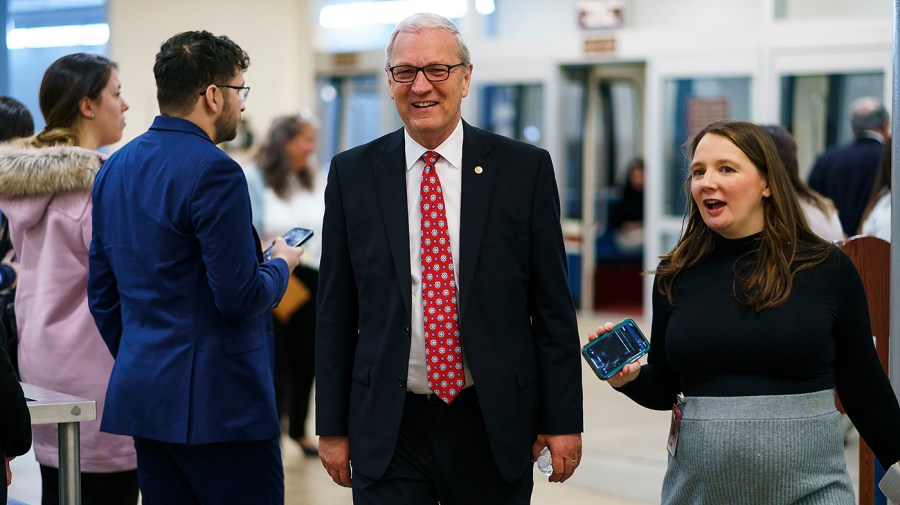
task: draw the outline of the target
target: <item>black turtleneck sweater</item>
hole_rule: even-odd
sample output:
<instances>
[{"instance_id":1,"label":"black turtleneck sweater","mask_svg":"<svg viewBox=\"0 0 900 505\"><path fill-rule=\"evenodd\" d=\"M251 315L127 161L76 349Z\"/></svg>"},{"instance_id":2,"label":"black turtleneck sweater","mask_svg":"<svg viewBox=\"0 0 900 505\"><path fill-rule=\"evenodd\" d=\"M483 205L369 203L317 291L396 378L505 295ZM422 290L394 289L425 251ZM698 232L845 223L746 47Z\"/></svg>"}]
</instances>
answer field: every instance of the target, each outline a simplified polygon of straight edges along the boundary
<instances>
[{"instance_id":1,"label":"black turtleneck sweater","mask_svg":"<svg viewBox=\"0 0 900 505\"><path fill-rule=\"evenodd\" d=\"M781 305L757 313L753 308L741 305L734 296L734 266L739 257L754 254L759 242L759 234L734 241L717 236L714 252L696 265L679 273L674 282L674 305L653 286L652 344L647 361L637 379L619 390L641 405L656 410L669 410L677 393L682 392L687 396L744 396L797 394L835 388L851 420L885 467L900 459L900 409L890 384L881 367L874 348L864 288L856 270L847 256L837 249L821 264L796 274L790 297Z\"/></svg>"}]
</instances>

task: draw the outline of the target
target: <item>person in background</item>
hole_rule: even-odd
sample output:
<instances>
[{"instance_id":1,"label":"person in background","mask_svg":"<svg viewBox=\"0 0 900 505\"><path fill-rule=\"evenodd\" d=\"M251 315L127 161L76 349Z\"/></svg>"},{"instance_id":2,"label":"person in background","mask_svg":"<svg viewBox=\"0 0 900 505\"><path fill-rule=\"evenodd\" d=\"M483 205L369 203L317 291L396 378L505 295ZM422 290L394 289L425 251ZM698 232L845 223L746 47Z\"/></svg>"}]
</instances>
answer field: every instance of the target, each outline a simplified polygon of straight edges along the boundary
<instances>
[{"instance_id":1,"label":"person in background","mask_svg":"<svg viewBox=\"0 0 900 505\"><path fill-rule=\"evenodd\" d=\"M16 138L29 137L34 134L34 122L31 114L25 105L13 98L5 96L0 96L0 143L9 141Z\"/></svg>"},{"instance_id":2,"label":"person in background","mask_svg":"<svg viewBox=\"0 0 900 505\"><path fill-rule=\"evenodd\" d=\"M0 95L0 143L7 142L16 138L29 137L34 134L34 124L32 116L26 106L14 98ZM5 216L0 215L0 236L3 240L0 244L0 253L3 257L0 263L0 291L14 289L18 273L18 261L13 261L14 251L8 243L8 225ZM4 311L1 306L0 311Z\"/></svg>"},{"instance_id":3,"label":"person in background","mask_svg":"<svg viewBox=\"0 0 900 505\"><path fill-rule=\"evenodd\" d=\"M77 53L59 58L46 69L39 91L39 103L47 126L33 137L0 147L0 208L9 221L10 237L20 262L15 302L19 340L18 361L22 382L97 401L97 420L81 423L80 461L82 472L82 498L84 504L136 504L139 496L134 444L131 438L99 432L106 409L105 397L113 360L94 324L87 306L88 257L91 233L92 185L105 156L97 150L121 140L128 105L122 96L116 64L100 55ZM58 438L56 425L35 425L34 430L35 454L41 467L43 505L59 503Z\"/></svg>"},{"instance_id":4,"label":"person in background","mask_svg":"<svg viewBox=\"0 0 900 505\"><path fill-rule=\"evenodd\" d=\"M816 160L808 179L809 187L833 201L839 212L843 230L846 236L853 236L858 229L865 206L871 193L879 161L881 157L885 138L890 134L889 114L880 101L871 97L864 97L853 102L850 107L851 123L854 139L852 143L829 149Z\"/></svg>"},{"instance_id":5,"label":"person in background","mask_svg":"<svg viewBox=\"0 0 900 505\"><path fill-rule=\"evenodd\" d=\"M796 192L769 136L761 127L748 122L726 121L710 124L691 140L688 206L684 234L671 252L663 256L655 274L653 291L652 342L647 364L631 363L607 382L640 405L657 410L677 409L680 427L670 439L668 467L662 488L662 504L785 503L849 504L856 502L844 456L843 433L833 394L835 387L852 422L886 468L900 459L900 407L872 344L866 293L852 261L838 248L812 233L802 216ZM592 340L614 328L608 322L587 337Z\"/></svg>"},{"instance_id":6,"label":"person in background","mask_svg":"<svg viewBox=\"0 0 900 505\"><path fill-rule=\"evenodd\" d=\"M629 163L626 175L626 180L621 197L612 211L610 219L610 226L613 231L613 238L618 249L623 252L631 252L640 251L643 246L644 190L644 180L645 174L643 158L635 158Z\"/></svg>"},{"instance_id":7,"label":"person in background","mask_svg":"<svg viewBox=\"0 0 900 505\"><path fill-rule=\"evenodd\" d=\"M202 31L177 33L161 45L153 67L160 113L149 130L119 149L103 166L95 183L88 300L95 322L115 361L107 392L103 431L134 436L143 505L180 504L282 504L284 500L283 467L279 442L280 429L274 401L272 309L280 301L302 251L276 238L270 260L263 262L260 241L253 228L246 180L239 165L216 145L234 138L249 90L244 76L250 57L229 38Z\"/></svg>"},{"instance_id":8,"label":"person in background","mask_svg":"<svg viewBox=\"0 0 900 505\"><path fill-rule=\"evenodd\" d=\"M791 134L783 127L779 125L762 125L763 129L768 133L775 145L779 156L788 173L791 182L799 198L800 207L809 227L817 235L828 242L842 241L847 237L844 235L838 211L833 202L808 187L801 179L799 173L799 164L797 158L797 145Z\"/></svg>"},{"instance_id":9,"label":"person in background","mask_svg":"<svg viewBox=\"0 0 900 505\"><path fill-rule=\"evenodd\" d=\"M891 177L892 167L891 144L890 139L886 139L884 148L870 198L864 211L860 234L874 236L890 242L891 238Z\"/></svg>"},{"instance_id":10,"label":"person in background","mask_svg":"<svg viewBox=\"0 0 900 505\"><path fill-rule=\"evenodd\" d=\"M12 481L12 474L9 461L28 452L32 443L31 420L24 395L16 373L4 348L0 345L0 403L3 407L3 414L0 418L0 458L4 463L5 471L0 480L0 504L6 504L8 487Z\"/></svg>"},{"instance_id":11,"label":"person in background","mask_svg":"<svg viewBox=\"0 0 900 505\"><path fill-rule=\"evenodd\" d=\"M14 261L15 253L14 249L9 249L4 255L3 259L0 262L0 291L15 289L18 276L18 272L19 266L17 261Z\"/></svg>"},{"instance_id":12,"label":"person in background","mask_svg":"<svg viewBox=\"0 0 900 505\"><path fill-rule=\"evenodd\" d=\"M291 280L304 295L300 305L289 314L275 313L276 365L276 399L281 413L282 404L286 404L289 437L296 441L306 456L318 456L316 445L308 436L305 428L315 373L315 317L321 245L322 217L324 213L324 180L313 158L316 148L317 127L310 116L303 114L293 114L276 118L272 123L255 156L255 163L246 169L254 223L261 235L268 242L295 227L311 229L316 234L303 246L305 250Z\"/></svg>"},{"instance_id":13,"label":"person in background","mask_svg":"<svg viewBox=\"0 0 900 505\"><path fill-rule=\"evenodd\" d=\"M534 462L545 447L553 458L550 482L564 482L580 464L583 409L579 344L575 311L567 281L558 192L548 151L469 126L461 117L461 104L468 91L473 70L468 49L454 23L435 14L415 14L398 23L387 46L385 71L391 96L405 127L333 158L326 186L316 339L316 414L320 456L334 482L352 488L354 503L529 504Z\"/></svg>"}]
</instances>

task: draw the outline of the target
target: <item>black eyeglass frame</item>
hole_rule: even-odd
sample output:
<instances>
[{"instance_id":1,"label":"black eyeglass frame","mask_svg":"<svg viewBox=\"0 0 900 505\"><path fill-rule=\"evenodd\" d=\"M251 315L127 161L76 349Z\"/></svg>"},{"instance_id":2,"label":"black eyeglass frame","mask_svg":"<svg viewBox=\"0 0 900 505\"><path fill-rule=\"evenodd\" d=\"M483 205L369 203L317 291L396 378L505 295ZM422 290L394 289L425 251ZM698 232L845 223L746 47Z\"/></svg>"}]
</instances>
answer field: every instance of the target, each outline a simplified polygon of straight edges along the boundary
<instances>
[{"instance_id":1,"label":"black eyeglass frame","mask_svg":"<svg viewBox=\"0 0 900 505\"><path fill-rule=\"evenodd\" d=\"M227 88L237 90L242 101L242 102L246 102L249 95L250 87L245 85L246 86L238 86L218 84L212 84L215 86L222 88ZM204 91L200 92L198 96L202 96L206 94L205 88Z\"/></svg>"},{"instance_id":2,"label":"black eyeglass frame","mask_svg":"<svg viewBox=\"0 0 900 505\"><path fill-rule=\"evenodd\" d=\"M466 65L465 62L453 65L443 64L431 64L419 67L412 65L398 65L387 68L393 80L398 83L410 83L414 82L420 71L429 82L443 82L449 79L451 72L454 68ZM416 71L411 80L398 80L394 72L394 70L400 68L415 69ZM447 73L445 78L441 79L431 79L425 69L439 67L446 70Z\"/></svg>"}]
</instances>

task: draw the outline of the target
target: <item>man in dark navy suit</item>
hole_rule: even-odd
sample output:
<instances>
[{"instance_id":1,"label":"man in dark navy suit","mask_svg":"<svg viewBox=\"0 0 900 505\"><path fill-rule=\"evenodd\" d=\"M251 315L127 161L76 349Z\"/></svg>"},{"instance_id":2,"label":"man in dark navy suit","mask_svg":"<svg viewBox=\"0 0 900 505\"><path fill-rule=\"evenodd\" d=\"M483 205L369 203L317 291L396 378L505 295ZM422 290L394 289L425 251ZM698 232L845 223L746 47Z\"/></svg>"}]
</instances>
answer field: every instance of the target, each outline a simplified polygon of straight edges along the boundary
<instances>
[{"instance_id":1,"label":"man in dark navy suit","mask_svg":"<svg viewBox=\"0 0 900 505\"><path fill-rule=\"evenodd\" d=\"M259 239L252 227L247 183L240 166L215 145L234 138L248 90L244 77L250 58L232 40L203 31L179 33L161 45L154 68L160 113L148 131L123 147L103 163L93 189L93 235L90 251L89 304L96 323L115 360L100 429L134 437L143 505L216 503L281 505L284 501L283 471L273 384L273 339L270 310L279 302L302 251L277 238L270 261L262 262Z\"/></svg>"},{"instance_id":2,"label":"man in dark navy suit","mask_svg":"<svg viewBox=\"0 0 900 505\"><path fill-rule=\"evenodd\" d=\"M851 103L851 125L855 139L852 143L832 148L821 155L815 163L809 177L809 187L832 200L837 208L844 232L849 237L858 233L865 206L871 193L879 162L884 150L884 142L890 133L889 114L879 100L871 97L863 97Z\"/></svg>"},{"instance_id":3,"label":"man in dark navy suit","mask_svg":"<svg viewBox=\"0 0 900 505\"><path fill-rule=\"evenodd\" d=\"M561 482L570 477L580 462L583 421L579 342L575 312L567 281L557 187L550 157L545 150L472 127L461 119L461 101L468 93L472 69L468 49L453 23L437 15L417 14L398 24L387 47L386 78L404 128L336 156L332 161L326 192L316 338L317 427L322 462L335 483L352 487L355 504L524 504L530 502L533 462L546 446L551 451L553 470L550 481Z\"/></svg>"}]
</instances>

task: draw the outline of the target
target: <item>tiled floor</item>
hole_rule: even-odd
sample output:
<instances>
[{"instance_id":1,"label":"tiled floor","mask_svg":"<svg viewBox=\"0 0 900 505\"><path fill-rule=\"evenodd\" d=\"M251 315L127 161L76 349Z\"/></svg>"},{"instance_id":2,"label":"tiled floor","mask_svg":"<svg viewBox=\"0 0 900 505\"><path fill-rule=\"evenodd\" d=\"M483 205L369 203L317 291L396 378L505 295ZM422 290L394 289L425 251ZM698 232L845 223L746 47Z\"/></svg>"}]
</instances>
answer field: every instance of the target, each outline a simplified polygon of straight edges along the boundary
<instances>
[{"instance_id":1,"label":"tiled floor","mask_svg":"<svg viewBox=\"0 0 900 505\"><path fill-rule=\"evenodd\" d=\"M659 503L660 488L666 465L665 443L668 429L669 413L651 411L641 408L597 379L587 368L583 367L585 402L585 424L583 460L576 474L565 484L550 484L542 474L535 473L534 505L566 504L571 505L647 505ZM296 445L285 438L284 455L287 505L348 505L352 503L349 491L332 483L317 458L304 457ZM40 504L40 476L33 456L29 454L13 461L14 479L10 494L31 504ZM580 315L579 325L584 336L601 321L622 319L620 314ZM856 457L857 445L855 437L847 449L849 470L855 481L858 468ZM644 329L650 326L632 315Z\"/></svg>"}]
</instances>

